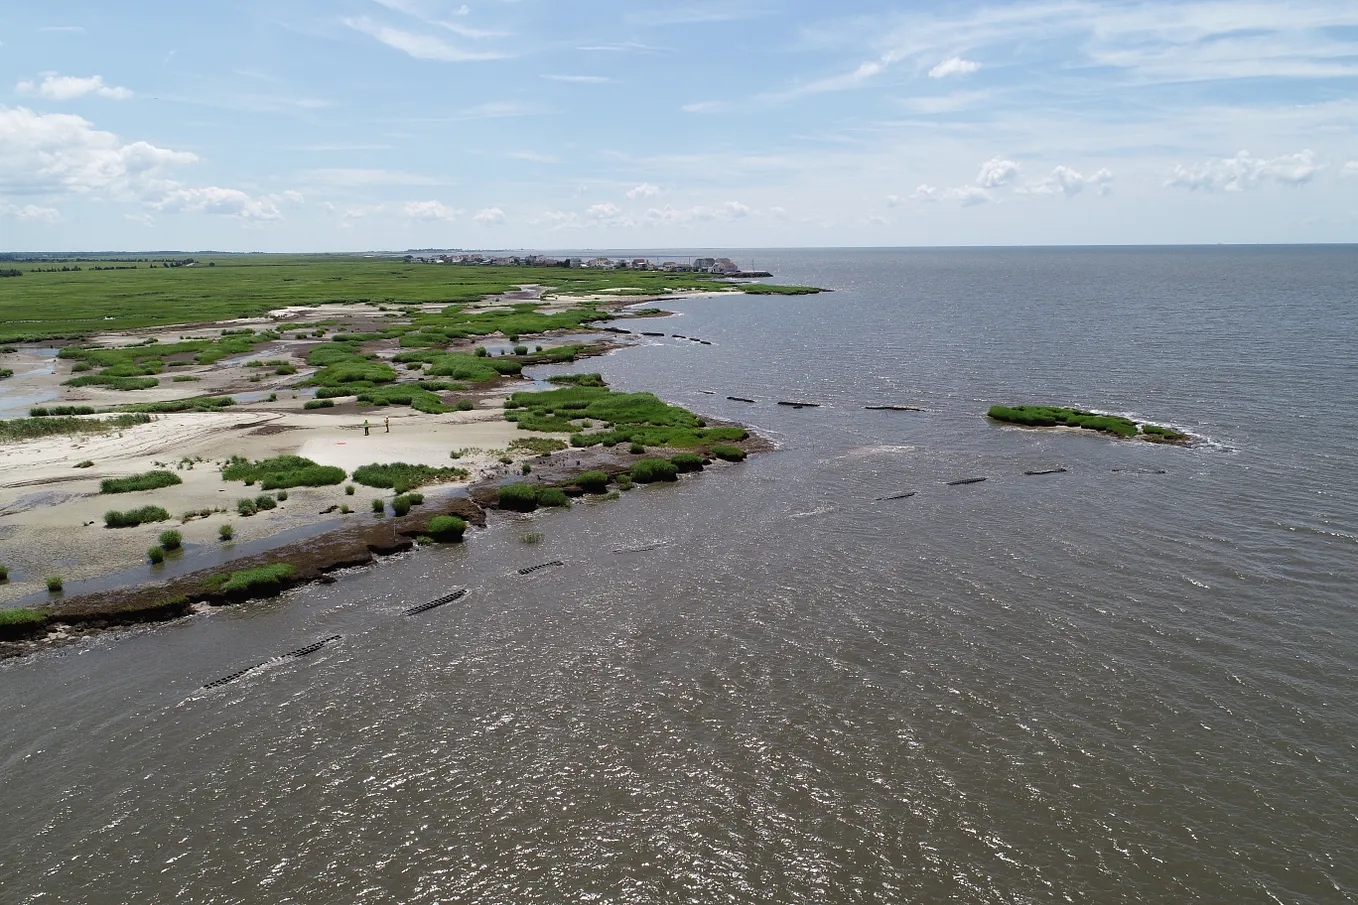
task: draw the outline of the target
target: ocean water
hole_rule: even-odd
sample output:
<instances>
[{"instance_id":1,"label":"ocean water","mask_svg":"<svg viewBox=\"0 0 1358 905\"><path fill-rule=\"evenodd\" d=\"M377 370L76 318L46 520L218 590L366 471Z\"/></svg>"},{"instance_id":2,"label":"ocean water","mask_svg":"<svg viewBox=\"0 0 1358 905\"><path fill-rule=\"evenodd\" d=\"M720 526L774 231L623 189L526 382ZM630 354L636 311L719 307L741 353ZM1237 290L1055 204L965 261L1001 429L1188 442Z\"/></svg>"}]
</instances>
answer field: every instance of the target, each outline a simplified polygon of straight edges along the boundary
<instances>
[{"instance_id":1,"label":"ocean water","mask_svg":"<svg viewBox=\"0 0 1358 905\"><path fill-rule=\"evenodd\" d=\"M835 288L821 296L704 298L673 304L678 317L645 327L707 339L711 346L664 338L576 366L710 414L745 421L777 441L778 452L566 512L497 520L461 547L419 551L279 598L155 628L112 634L0 668L0 901L18 903L719 903L1346 903L1358 892L1358 248L1270 248L736 252L788 281ZM1056 402L1127 413L1205 437L1191 450L997 426L981 416L992 402ZM343 640L207 693L202 683L333 634ZM411 619L400 611L465 585L463 600ZM873 404L919 405L924 413L865 411ZM779 408L780 398L821 402L821 408ZM556 560L564 564L520 577L517 569Z\"/></svg>"}]
</instances>

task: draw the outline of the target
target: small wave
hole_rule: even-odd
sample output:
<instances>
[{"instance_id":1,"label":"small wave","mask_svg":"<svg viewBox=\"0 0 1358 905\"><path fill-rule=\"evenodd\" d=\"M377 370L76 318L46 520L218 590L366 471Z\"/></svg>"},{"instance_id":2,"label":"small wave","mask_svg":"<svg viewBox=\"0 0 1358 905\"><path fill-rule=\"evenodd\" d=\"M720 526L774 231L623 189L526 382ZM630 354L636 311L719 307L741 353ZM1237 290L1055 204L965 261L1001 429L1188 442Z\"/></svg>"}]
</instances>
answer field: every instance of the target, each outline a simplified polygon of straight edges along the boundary
<instances>
[{"instance_id":1,"label":"small wave","mask_svg":"<svg viewBox=\"0 0 1358 905\"><path fill-rule=\"evenodd\" d=\"M914 451L917 447L913 445L898 445L882 444L852 449L828 461L838 461L846 459L854 459L880 455L896 454Z\"/></svg>"},{"instance_id":2,"label":"small wave","mask_svg":"<svg viewBox=\"0 0 1358 905\"><path fill-rule=\"evenodd\" d=\"M828 513L834 510L832 506L822 506L806 511L789 513L788 517L796 519L812 517Z\"/></svg>"}]
</instances>

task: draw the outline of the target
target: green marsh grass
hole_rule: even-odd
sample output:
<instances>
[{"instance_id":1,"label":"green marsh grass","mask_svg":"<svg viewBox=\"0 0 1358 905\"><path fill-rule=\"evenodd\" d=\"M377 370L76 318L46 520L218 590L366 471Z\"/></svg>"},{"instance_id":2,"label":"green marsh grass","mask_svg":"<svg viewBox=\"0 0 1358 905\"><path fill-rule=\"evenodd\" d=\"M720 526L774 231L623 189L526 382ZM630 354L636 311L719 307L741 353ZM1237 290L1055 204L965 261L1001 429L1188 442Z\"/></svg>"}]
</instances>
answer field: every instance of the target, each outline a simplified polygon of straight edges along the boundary
<instances>
[{"instance_id":1,"label":"green marsh grass","mask_svg":"<svg viewBox=\"0 0 1358 905\"><path fill-rule=\"evenodd\" d=\"M222 472L223 481L242 481L248 485L257 482L263 490L275 490L306 486L316 487L342 484L348 475L344 470L335 466L322 466L309 459L290 455L252 462L242 457L233 456Z\"/></svg>"},{"instance_id":2,"label":"green marsh grass","mask_svg":"<svg viewBox=\"0 0 1358 905\"><path fill-rule=\"evenodd\" d=\"M161 506L148 505L137 509L121 511L115 510L109 510L104 515L105 526L109 528L123 528L136 527L142 524L165 521L171 518L170 513Z\"/></svg>"},{"instance_id":3,"label":"green marsh grass","mask_svg":"<svg viewBox=\"0 0 1358 905\"><path fill-rule=\"evenodd\" d=\"M154 490L182 484L182 479L173 473L162 470L155 470L148 472L123 478L112 478L101 480L100 489L101 494L114 494Z\"/></svg>"},{"instance_id":4,"label":"green marsh grass","mask_svg":"<svg viewBox=\"0 0 1358 905\"><path fill-rule=\"evenodd\" d=\"M0 443L21 441L49 436L90 434L128 429L151 421L150 416L143 414L126 414L105 418L50 417L0 420Z\"/></svg>"},{"instance_id":5,"label":"green marsh grass","mask_svg":"<svg viewBox=\"0 0 1358 905\"><path fill-rule=\"evenodd\" d=\"M633 463L630 469L631 479L636 483L668 482L677 480L679 469L673 462L665 459L652 459L640 459Z\"/></svg>"},{"instance_id":6,"label":"green marsh grass","mask_svg":"<svg viewBox=\"0 0 1358 905\"><path fill-rule=\"evenodd\" d=\"M722 444L710 446L710 451L713 456L724 461L737 462L743 461L746 458L747 454L744 450L738 447Z\"/></svg>"},{"instance_id":7,"label":"green marsh grass","mask_svg":"<svg viewBox=\"0 0 1358 905\"><path fill-rule=\"evenodd\" d=\"M462 540L468 524L466 521L456 516L446 515L432 517L428 522L425 531L430 536L441 542L458 542Z\"/></svg>"},{"instance_id":8,"label":"green marsh grass","mask_svg":"<svg viewBox=\"0 0 1358 905\"><path fill-rule=\"evenodd\" d=\"M352 477L355 482L366 486L395 490L398 494L429 484L444 483L459 480L468 476L469 472L465 469L453 467L445 468L437 468L425 465L414 465L401 462L378 463L362 466L354 471Z\"/></svg>"}]
</instances>

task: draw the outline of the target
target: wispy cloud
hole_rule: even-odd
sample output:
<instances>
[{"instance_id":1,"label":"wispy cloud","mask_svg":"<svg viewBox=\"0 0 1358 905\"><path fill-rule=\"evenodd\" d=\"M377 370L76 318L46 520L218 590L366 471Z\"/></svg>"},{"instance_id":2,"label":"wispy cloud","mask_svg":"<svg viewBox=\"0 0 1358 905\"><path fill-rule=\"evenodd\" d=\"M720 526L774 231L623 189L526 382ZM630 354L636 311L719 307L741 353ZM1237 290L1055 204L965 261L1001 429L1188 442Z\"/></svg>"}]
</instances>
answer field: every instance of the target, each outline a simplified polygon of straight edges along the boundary
<instances>
[{"instance_id":1,"label":"wispy cloud","mask_svg":"<svg viewBox=\"0 0 1358 905\"><path fill-rule=\"evenodd\" d=\"M549 80L561 82L583 84L600 84L612 81L609 77L589 75L543 74L541 77Z\"/></svg>"},{"instance_id":2,"label":"wispy cloud","mask_svg":"<svg viewBox=\"0 0 1358 905\"><path fill-rule=\"evenodd\" d=\"M483 226L500 226L505 225L507 219L503 210L498 207L488 207L477 211L473 218L474 221Z\"/></svg>"},{"instance_id":3,"label":"wispy cloud","mask_svg":"<svg viewBox=\"0 0 1358 905\"><path fill-rule=\"evenodd\" d=\"M769 15L771 11L767 7L746 5L739 2L709 2L665 9L637 10L627 14L626 21L631 24L646 26L667 26L718 23L745 20Z\"/></svg>"},{"instance_id":4,"label":"wispy cloud","mask_svg":"<svg viewBox=\"0 0 1358 905\"><path fill-rule=\"evenodd\" d=\"M417 59L446 62L466 62L502 59L506 54L493 51L471 50L453 44L436 35L413 32L381 24L367 17L350 17L342 20L347 27L372 37L384 44Z\"/></svg>"},{"instance_id":5,"label":"wispy cloud","mask_svg":"<svg viewBox=\"0 0 1358 905\"><path fill-rule=\"evenodd\" d=\"M558 157L545 153L533 151L516 151L506 155L511 158L544 164L554 164L560 162Z\"/></svg>"}]
</instances>

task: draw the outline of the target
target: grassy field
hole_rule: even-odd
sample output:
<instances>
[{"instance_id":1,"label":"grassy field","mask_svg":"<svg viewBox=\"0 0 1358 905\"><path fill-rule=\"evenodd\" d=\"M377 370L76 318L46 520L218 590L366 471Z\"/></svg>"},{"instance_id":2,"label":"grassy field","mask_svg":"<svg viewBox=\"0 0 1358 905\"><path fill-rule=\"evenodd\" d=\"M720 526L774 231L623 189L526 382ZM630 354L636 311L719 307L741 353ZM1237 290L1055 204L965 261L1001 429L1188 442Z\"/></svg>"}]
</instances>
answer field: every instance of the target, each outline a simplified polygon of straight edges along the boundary
<instances>
[{"instance_id":1,"label":"grassy field","mask_svg":"<svg viewBox=\"0 0 1358 905\"><path fill-rule=\"evenodd\" d=\"M732 285L706 275L663 272L408 264L397 258L316 255L306 256L273 255L199 256L194 266L152 269L145 263L132 270L34 272L29 264L21 278L8 279L0 296L0 342L80 337L108 329L124 330L166 324L213 322L236 317L259 316L279 306L364 302L396 306L411 303L467 303L526 284L548 285L565 295L614 289L658 293L668 289L727 289Z\"/></svg>"}]
</instances>

